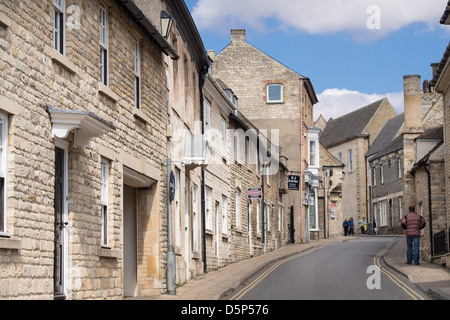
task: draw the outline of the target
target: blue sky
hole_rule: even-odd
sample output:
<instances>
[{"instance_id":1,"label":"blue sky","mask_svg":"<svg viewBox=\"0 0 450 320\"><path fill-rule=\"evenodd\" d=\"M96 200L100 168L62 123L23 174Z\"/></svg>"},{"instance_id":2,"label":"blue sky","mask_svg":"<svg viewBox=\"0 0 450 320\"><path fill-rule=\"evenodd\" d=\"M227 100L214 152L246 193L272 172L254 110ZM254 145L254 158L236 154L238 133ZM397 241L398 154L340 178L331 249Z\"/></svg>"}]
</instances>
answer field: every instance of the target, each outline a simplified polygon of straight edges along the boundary
<instances>
[{"instance_id":1,"label":"blue sky","mask_svg":"<svg viewBox=\"0 0 450 320\"><path fill-rule=\"evenodd\" d=\"M230 29L246 29L247 41L264 52L300 74L310 78L320 101L315 108L315 119L322 113L327 120L331 117L335 118L384 97L388 97L398 112L403 112L403 76L409 74L420 74L423 80L432 78L430 63L440 61L450 38L450 26L440 26L439 22L448 0L319 0L315 1L301 0L185 0L202 37L206 50L215 50L217 54L230 43Z\"/></svg>"}]
</instances>

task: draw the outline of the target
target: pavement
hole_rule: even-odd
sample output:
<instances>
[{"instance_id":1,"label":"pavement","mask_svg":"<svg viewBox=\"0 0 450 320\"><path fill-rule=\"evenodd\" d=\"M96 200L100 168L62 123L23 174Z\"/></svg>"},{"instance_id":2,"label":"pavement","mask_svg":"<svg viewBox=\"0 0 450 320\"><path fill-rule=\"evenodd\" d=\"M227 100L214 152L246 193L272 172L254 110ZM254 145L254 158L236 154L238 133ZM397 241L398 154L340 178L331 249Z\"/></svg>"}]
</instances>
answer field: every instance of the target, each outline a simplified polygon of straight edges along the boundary
<instances>
[{"instance_id":1,"label":"pavement","mask_svg":"<svg viewBox=\"0 0 450 320\"><path fill-rule=\"evenodd\" d=\"M210 272L195 279L189 281L185 284L176 288L176 295L169 295L165 294L142 298L131 298L131 300L205 300L203 301L219 300L222 295L231 290L236 289L249 278L261 271L269 265L299 254L306 253L327 244L348 241L354 241L361 237L356 236L354 237L342 237L331 239L314 240L309 243L295 244L290 244L274 251L269 252L264 255L247 259ZM386 265L398 273L412 282L427 295L436 300L450 300L450 270L434 264L422 262L420 265L406 265L406 240L404 241L397 241L382 257Z\"/></svg>"}]
</instances>

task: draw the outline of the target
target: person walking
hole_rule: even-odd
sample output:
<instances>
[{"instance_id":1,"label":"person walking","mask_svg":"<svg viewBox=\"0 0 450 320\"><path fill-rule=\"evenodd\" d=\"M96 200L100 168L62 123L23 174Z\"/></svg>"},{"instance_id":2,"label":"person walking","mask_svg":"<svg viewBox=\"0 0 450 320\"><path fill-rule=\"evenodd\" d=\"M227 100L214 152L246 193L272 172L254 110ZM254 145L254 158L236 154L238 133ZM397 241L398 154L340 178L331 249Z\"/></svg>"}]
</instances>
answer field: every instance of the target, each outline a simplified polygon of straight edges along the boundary
<instances>
[{"instance_id":1,"label":"person walking","mask_svg":"<svg viewBox=\"0 0 450 320\"><path fill-rule=\"evenodd\" d=\"M372 230L374 235L378 234L377 233L377 223L375 219L376 218L373 218L372 225Z\"/></svg>"},{"instance_id":2,"label":"person walking","mask_svg":"<svg viewBox=\"0 0 450 320\"><path fill-rule=\"evenodd\" d=\"M345 219L345 221L343 223L344 232L344 236L347 236L348 234L348 232L349 224L347 219Z\"/></svg>"},{"instance_id":3,"label":"person walking","mask_svg":"<svg viewBox=\"0 0 450 320\"><path fill-rule=\"evenodd\" d=\"M401 224L402 228L406 230L407 244L407 264L412 264L413 260L415 265L419 265L420 241L420 231L425 227L426 223L425 219L421 216L416 213L414 206L409 206L409 214L405 216L402 220Z\"/></svg>"}]
</instances>

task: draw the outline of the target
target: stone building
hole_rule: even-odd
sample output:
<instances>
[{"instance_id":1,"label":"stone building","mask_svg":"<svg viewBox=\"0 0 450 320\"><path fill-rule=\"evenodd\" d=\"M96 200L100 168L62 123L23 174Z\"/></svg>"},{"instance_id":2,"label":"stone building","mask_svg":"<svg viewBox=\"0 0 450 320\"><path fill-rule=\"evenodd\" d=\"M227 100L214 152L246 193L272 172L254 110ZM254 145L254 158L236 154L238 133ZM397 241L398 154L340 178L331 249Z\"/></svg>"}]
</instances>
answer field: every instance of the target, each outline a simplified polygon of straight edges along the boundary
<instances>
[{"instance_id":1,"label":"stone building","mask_svg":"<svg viewBox=\"0 0 450 320\"><path fill-rule=\"evenodd\" d=\"M305 198L307 187L305 173L308 167L308 128L313 125L313 107L318 101L310 79L300 75L256 48L247 42L245 30L231 30L231 43L224 49L216 55L214 51L210 51L210 56L213 61L213 77L220 79L230 86L239 98L239 111L254 124L256 128L278 133L283 154L289 159L289 169L303 178L298 191L288 191L287 198L287 206L294 211L294 222L290 227L295 233L294 237L296 242L306 241L306 214L301 200ZM272 140L269 134L268 138Z\"/></svg>"},{"instance_id":2,"label":"stone building","mask_svg":"<svg viewBox=\"0 0 450 320\"><path fill-rule=\"evenodd\" d=\"M449 212L450 200L450 190L449 186L450 168L450 114L449 110L450 102L450 61L449 57L450 53L450 41L440 62L432 65L433 67L433 79L430 84L434 87L436 92L443 95L444 113L443 111L444 145L443 144L444 151L445 179L444 183L445 187L446 209L445 215L446 219L446 223L443 227L444 231L444 237L446 240L447 254L443 254L432 260L440 264L445 264L448 268L450 265L450 256L448 252L450 252L450 216ZM440 20L441 24L446 26L450 25L450 3L448 3Z\"/></svg>"},{"instance_id":3,"label":"stone building","mask_svg":"<svg viewBox=\"0 0 450 320\"><path fill-rule=\"evenodd\" d=\"M374 218L377 224L377 234L397 233L401 233L401 227L399 222L407 212L407 207L405 210L403 201L404 175L403 168L404 164L403 149L403 137L401 134L404 122L404 113L388 120L376 138L365 156L367 157L370 178L369 178L369 190L370 208L369 221L371 224Z\"/></svg>"},{"instance_id":4,"label":"stone building","mask_svg":"<svg viewBox=\"0 0 450 320\"><path fill-rule=\"evenodd\" d=\"M345 164L344 178L342 184L342 219L347 219L352 218L355 222L355 230L357 230L357 223L360 218L368 219L369 204L368 183L367 179L368 169L365 155L371 145L388 119L398 116L388 100L385 98L341 117L328 121L327 125L320 137L320 141L329 152L340 161Z\"/></svg>"},{"instance_id":5,"label":"stone building","mask_svg":"<svg viewBox=\"0 0 450 320\"><path fill-rule=\"evenodd\" d=\"M166 61L180 58L175 51L132 1L68 1L9 1L0 3L1 66L0 89L2 127L2 202L0 234L0 297L10 299L119 299L125 296L145 295L163 287L164 275L163 261L165 224L163 213L167 211L165 158L167 154L166 130L168 98L166 76Z\"/></svg>"},{"instance_id":6,"label":"stone building","mask_svg":"<svg viewBox=\"0 0 450 320\"><path fill-rule=\"evenodd\" d=\"M344 219L342 215L342 202L343 192L342 187L344 176L345 165L324 148L322 144L320 144L320 175L322 179L321 185L318 189L317 202L319 231L312 234L310 238L314 239L335 238L343 235L344 231L342 227Z\"/></svg>"}]
</instances>

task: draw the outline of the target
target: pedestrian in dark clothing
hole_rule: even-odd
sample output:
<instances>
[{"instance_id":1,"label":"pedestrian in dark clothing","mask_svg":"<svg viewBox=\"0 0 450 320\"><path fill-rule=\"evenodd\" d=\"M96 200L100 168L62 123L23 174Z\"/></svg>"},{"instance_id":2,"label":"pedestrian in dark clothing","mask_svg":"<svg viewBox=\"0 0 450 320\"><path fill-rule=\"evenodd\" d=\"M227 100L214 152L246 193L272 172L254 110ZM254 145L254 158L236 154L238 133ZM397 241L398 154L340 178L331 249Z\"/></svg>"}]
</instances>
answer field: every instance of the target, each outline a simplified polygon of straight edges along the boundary
<instances>
[{"instance_id":1,"label":"pedestrian in dark clothing","mask_svg":"<svg viewBox=\"0 0 450 320\"><path fill-rule=\"evenodd\" d=\"M374 235L378 234L377 233L377 223L375 219L376 218L373 218L372 225L372 230Z\"/></svg>"},{"instance_id":2,"label":"pedestrian in dark clothing","mask_svg":"<svg viewBox=\"0 0 450 320\"><path fill-rule=\"evenodd\" d=\"M350 236L354 235L354 223L353 218L350 218L349 221L349 234Z\"/></svg>"},{"instance_id":3,"label":"pedestrian in dark clothing","mask_svg":"<svg viewBox=\"0 0 450 320\"><path fill-rule=\"evenodd\" d=\"M412 264L413 259L416 265L419 265L420 239L420 231L425 227L426 223L425 219L419 215L415 211L415 207L411 206L409 209L409 214L402 219L401 226L406 230L407 244L407 264Z\"/></svg>"},{"instance_id":4,"label":"pedestrian in dark clothing","mask_svg":"<svg viewBox=\"0 0 450 320\"><path fill-rule=\"evenodd\" d=\"M344 232L344 236L347 236L348 234L348 232L349 224L347 219L345 219L345 221L343 223Z\"/></svg>"}]
</instances>

